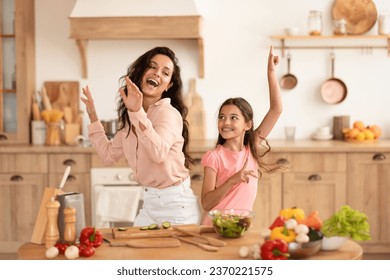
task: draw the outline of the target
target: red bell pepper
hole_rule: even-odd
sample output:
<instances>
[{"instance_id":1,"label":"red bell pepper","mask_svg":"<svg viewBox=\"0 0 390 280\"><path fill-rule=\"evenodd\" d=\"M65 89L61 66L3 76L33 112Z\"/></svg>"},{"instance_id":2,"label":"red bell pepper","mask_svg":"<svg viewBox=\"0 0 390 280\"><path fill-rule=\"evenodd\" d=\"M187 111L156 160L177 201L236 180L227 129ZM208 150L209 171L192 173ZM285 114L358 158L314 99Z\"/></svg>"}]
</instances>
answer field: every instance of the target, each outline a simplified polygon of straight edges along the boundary
<instances>
[{"instance_id":1,"label":"red bell pepper","mask_svg":"<svg viewBox=\"0 0 390 280\"><path fill-rule=\"evenodd\" d=\"M80 242L80 244L87 245L85 246L91 245L96 248L97 247L99 247L103 242L103 237L102 233L98 230L95 229L95 227L86 227L81 231L79 240Z\"/></svg>"},{"instance_id":2,"label":"red bell pepper","mask_svg":"<svg viewBox=\"0 0 390 280\"><path fill-rule=\"evenodd\" d=\"M261 258L264 260L285 260L289 257L288 250L288 244L286 241L279 239L275 239L273 240L269 240L265 241L261 247Z\"/></svg>"},{"instance_id":3,"label":"red bell pepper","mask_svg":"<svg viewBox=\"0 0 390 280\"><path fill-rule=\"evenodd\" d=\"M271 230L276 227L284 226L285 220L286 219L282 216L278 216L274 221L269 227L270 231Z\"/></svg>"}]
</instances>

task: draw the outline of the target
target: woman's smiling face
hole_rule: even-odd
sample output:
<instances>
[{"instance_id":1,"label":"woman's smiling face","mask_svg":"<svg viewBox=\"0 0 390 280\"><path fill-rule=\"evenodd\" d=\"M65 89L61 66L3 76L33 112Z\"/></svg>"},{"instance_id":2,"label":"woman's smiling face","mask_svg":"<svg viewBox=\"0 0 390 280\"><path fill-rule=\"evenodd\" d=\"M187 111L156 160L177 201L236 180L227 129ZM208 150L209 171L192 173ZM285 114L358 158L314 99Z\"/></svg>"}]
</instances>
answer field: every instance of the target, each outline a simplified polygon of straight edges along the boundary
<instances>
[{"instance_id":1,"label":"woman's smiling face","mask_svg":"<svg viewBox=\"0 0 390 280\"><path fill-rule=\"evenodd\" d=\"M159 54L153 56L149 63L149 65L144 74L142 79L141 86L141 90L144 96L148 97L154 97L161 96L165 90L169 89L171 85L171 80L173 72L174 66L173 61L167 56Z\"/></svg>"}]
</instances>

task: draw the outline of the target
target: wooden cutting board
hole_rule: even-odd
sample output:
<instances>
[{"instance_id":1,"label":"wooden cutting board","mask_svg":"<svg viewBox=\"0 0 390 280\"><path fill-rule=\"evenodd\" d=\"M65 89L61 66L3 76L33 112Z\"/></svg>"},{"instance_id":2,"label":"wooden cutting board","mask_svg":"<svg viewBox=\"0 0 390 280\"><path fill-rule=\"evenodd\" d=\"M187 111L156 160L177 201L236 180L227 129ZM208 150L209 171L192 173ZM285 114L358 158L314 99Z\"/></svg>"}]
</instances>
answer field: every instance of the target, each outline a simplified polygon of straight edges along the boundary
<instances>
[{"instance_id":1,"label":"wooden cutting board","mask_svg":"<svg viewBox=\"0 0 390 280\"><path fill-rule=\"evenodd\" d=\"M189 110L187 117L187 121L189 122L190 130L190 139L203 141L205 138L205 114L203 105L203 101L201 97L196 90L196 83L194 78L190 80L189 92L185 97L184 101Z\"/></svg>"},{"instance_id":2,"label":"wooden cutting board","mask_svg":"<svg viewBox=\"0 0 390 280\"><path fill-rule=\"evenodd\" d=\"M78 119L80 108L80 89L79 82L75 81L47 81L43 83L45 88L53 109L58 109L64 112L64 108L70 106L72 109L72 119L74 120Z\"/></svg>"},{"instance_id":3,"label":"wooden cutting board","mask_svg":"<svg viewBox=\"0 0 390 280\"><path fill-rule=\"evenodd\" d=\"M348 34L355 35L363 34L371 29L375 24L377 20L377 10L375 4L372 0L361 0L357 1L345 0L334 0L332 11L332 15L333 19L338 20L344 18L347 23L346 29Z\"/></svg>"},{"instance_id":4,"label":"wooden cutting board","mask_svg":"<svg viewBox=\"0 0 390 280\"><path fill-rule=\"evenodd\" d=\"M112 234L114 239L131 239L148 238L167 237L171 237L173 234L181 236L187 236L186 234L176 231L171 227L167 229L161 228L157 230L141 230L141 227L127 227L125 228L112 228ZM213 226L204 226L198 225L192 224L194 225L188 224L190 225L185 225L175 226L185 230L200 234L201 233L207 233L214 232Z\"/></svg>"}]
</instances>

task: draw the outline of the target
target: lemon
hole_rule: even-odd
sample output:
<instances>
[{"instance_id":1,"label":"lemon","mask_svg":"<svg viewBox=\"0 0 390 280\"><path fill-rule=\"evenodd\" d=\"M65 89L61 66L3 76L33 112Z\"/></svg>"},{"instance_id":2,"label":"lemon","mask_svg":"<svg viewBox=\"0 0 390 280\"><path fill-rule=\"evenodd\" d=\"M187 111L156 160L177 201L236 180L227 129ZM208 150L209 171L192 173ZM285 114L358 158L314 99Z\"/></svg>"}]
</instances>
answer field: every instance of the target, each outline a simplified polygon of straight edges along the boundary
<instances>
[{"instance_id":1,"label":"lemon","mask_svg":"<svg viewBox=\"0 0 390 280\"><path fill-rule=\"evenodd\" d=\"M359 132L355 138L356 140L360 141L364 141L365 140L365 136L364 132Z\"/></svg>"}]
</instances>

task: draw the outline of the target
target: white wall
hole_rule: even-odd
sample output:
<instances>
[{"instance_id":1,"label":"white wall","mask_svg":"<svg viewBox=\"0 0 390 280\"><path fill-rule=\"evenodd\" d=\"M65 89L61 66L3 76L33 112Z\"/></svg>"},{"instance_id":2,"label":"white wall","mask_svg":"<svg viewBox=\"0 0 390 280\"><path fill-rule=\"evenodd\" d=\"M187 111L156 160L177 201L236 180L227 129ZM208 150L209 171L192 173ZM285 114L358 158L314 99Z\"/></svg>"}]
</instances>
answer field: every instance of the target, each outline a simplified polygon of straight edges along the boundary
<instances>
[{"instance_id":1,"label":"white wall","mask_svg":"<svg viewBox=\"0 0 390 280\"><path fill-rule=\"evenodd\" d=\"M203 19L203 33L205 49L205 79L197 79L197 90L204 100L207 123L207 138L212 139L216 138L216 114L220 104L228 97L241 96L251 102L256 115L256 122L260 122L268 107L268 88L266 74L268 49L272 43L275 47L280 43L271 39L270 35L280 35L287 26L299 26L301 34L306 34L307 17L310 9L322 10L324 19L324 35L331 35L331 9L333 1L292 0L194 0ZM385 139L390 137L390 120L389 116L390 92L390 60L385 49L373 49L370 55L359 49L336 49L335 76L343 80L349 90L345 101L336 105L330 105L323 102L320 96L320 88L323 82L330 77L330 49L317 50L292 49L291 72L298 77L298 85L291 91L282 91L284 103L284 112L269 138L284 138L283 127L289 124L297 125L297 139L307 139L318 126L332 125L334 115L349 115L352 121L361 120L369 124L377 124L383 127ZM81 65L78 50L73 40L69 39L69 24L68 19L75 0L36 0L36 74L37 90L41 87L44 81L53 80L79 80L81 86L89 85L93 93L100 119L116 118L116 93L118 86L118 78L124 74L129 64L142 53L157 45L167 45L175 51L180 61L185 93L188 93L188 80L198 76L198 53L196 44L190 41L122 40L112 41L90 40L88 46L88 80L81 79ZM375 0L377 11L390 10L390 1ZM277 70L279 78L287 72L286 58L283 58ZM377 44L377 40L357 43L360 44ZM376 24L368 33L377 34ZM312 40L298 44L313 44ZM275 50L276 54L281 55L280 50ZM386 44L384 39L379 44ZM85 124L89 121L85 118Z\"/></svg>"}]
</instances>

